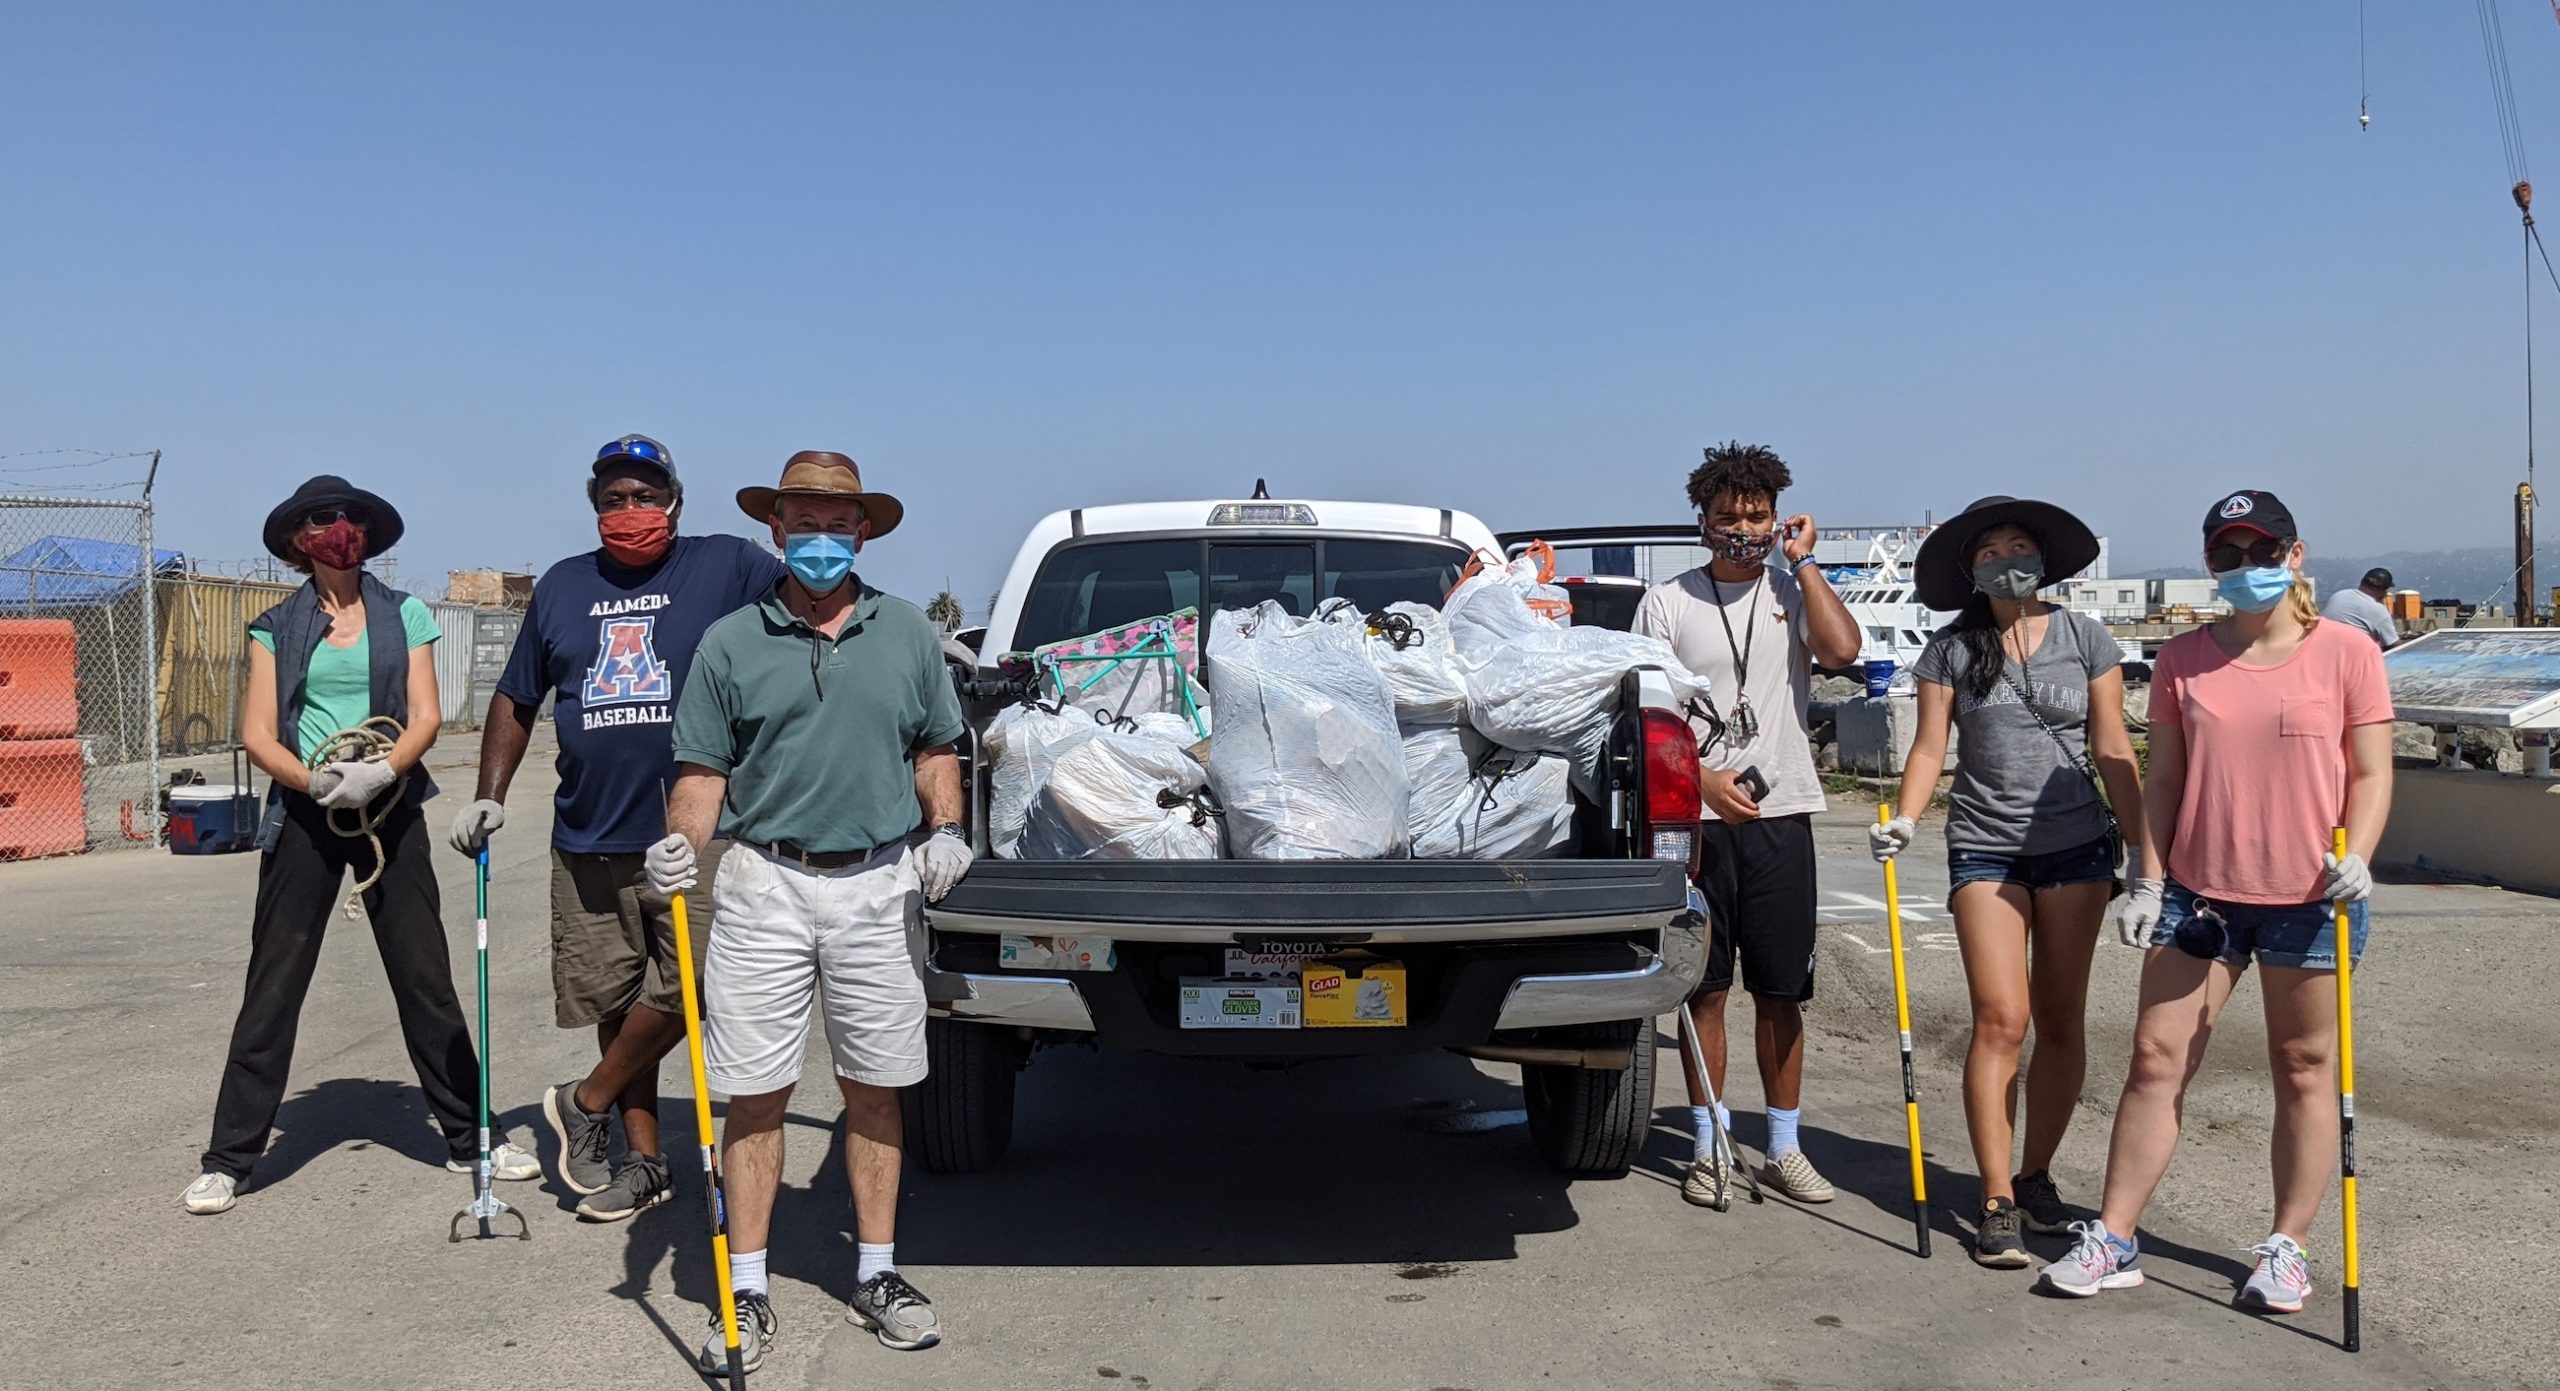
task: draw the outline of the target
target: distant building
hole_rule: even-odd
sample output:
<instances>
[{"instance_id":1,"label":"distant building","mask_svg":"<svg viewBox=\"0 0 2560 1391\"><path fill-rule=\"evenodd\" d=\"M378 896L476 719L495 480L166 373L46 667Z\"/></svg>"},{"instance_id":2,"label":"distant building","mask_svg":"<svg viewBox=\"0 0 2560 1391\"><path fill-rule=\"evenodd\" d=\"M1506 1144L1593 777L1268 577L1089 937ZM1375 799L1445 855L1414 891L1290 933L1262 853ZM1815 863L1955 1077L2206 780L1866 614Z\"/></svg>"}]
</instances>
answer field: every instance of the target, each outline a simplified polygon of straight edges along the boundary
<instances>
[{"instance_id":1,"label":"distant building","mask_svg":"<svg viewBox=\"0 0 2560 1391\"><path fill-rule=\"evenodd\" d=\"M529 606L535 578L532 574L491 570L449 571L447 597L450 602L470 605L474 607L521 611Z\"/></svg>"}]
</instances>

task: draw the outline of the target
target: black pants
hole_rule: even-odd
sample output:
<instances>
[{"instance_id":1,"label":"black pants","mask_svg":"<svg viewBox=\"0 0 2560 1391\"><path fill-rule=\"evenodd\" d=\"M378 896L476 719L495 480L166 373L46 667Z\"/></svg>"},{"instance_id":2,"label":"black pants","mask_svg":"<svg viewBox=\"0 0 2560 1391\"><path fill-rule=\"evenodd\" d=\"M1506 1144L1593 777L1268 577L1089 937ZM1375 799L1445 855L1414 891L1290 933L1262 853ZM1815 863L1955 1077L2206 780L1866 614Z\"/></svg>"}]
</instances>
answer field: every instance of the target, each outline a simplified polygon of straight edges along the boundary
<instances>
[{"instance_id":1,"label":"black pants","mask_svg":"<svg viewBox=\"0 0 2560 1391\"><path fill-rule=\"evenodd\" d=\"M373 865L366 840L339 836L327 826L326 811L305 795L286 793L287 815L277 847L262 856L245 990L220 1088L204 1170L245 1177L265 1150L285 1089L302 1009L327 929L340 916L349 873L361 878ZM388 868L363 897L411 1060L432 1113L453 1157L477 1159L477 1059L454 987L432 861L432 844L421 813L413 806L396 811L379 830Z\"/></svg>"},{"instance_id":2,"label":"black pants","mask_svg":"<svg viewBox=\"0 0 2560 1391\"><path fill-rule=\"evenodd\" d=\"M1765 817L1732 825L1710 816L1701 827L1701 857L1696 882L1709 907L1711 924L1708 960L1700 989L1710 993L1733 987L1738 963L1741 980L1749 994L1780 1001L1807 1002L1813 997L1817 923L1816 854L1809 813Z\"/></svg>"}]
</instances>

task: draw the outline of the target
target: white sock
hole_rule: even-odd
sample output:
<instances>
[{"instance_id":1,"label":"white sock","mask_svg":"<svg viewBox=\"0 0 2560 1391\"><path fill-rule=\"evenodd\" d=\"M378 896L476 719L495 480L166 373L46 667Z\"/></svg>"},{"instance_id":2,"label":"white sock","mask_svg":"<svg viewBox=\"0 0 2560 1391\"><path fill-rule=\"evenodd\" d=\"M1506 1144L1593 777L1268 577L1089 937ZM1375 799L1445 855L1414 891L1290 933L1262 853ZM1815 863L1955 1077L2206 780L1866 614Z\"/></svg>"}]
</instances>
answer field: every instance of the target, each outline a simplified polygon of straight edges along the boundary
<instances>
[{"instance_id":1,"label":"white sock","mask_svg":"<svg viewBox=\"0 0 2560 1391\"><path fill-rule=\"evenodd\" d=\"M740 1295L751 1293L768 1294L767 1271L766 1267L767 1251L730 1252L730 1276L733 1292Z\"/></svg>"},{"instance_id":2,"label":"white sock","mask_svg":"<svg viewBox=\"0 0 2560 1391\"><path fill-rule=\"evenodd\" d=\"M1765 1113L1769 1134L1767 1152L1773 1158L1801 1149L1798 1134L1802 1108L1785 1109L1766 1106Z\"/></svg>"},{"instance_id":3,"label":"white sock","mask_svg":"<svg viewBox=\"0 0 2560 1391\"><path fill-rule=\"evenodd\" d=\"M857 1284L866 1283L879 1273L895 1270L894 1242L878 1244L858 1243Z\"/></svg>"},{"instance_id":4,"label":"white sock","mask_svg":"<svg viewBox=\"0 0 2560 1391\"><path fill-rule=\"evenodd\" d=\"M1720 1103L1717 1107L1691 1106L1694 1137L1695 1135L1693 1158L1704 1158L1708 1156L1714 1143L1714 1125L1721 1119L1729 1130L1729 1113Z\"/></svg>"}]
</instances>

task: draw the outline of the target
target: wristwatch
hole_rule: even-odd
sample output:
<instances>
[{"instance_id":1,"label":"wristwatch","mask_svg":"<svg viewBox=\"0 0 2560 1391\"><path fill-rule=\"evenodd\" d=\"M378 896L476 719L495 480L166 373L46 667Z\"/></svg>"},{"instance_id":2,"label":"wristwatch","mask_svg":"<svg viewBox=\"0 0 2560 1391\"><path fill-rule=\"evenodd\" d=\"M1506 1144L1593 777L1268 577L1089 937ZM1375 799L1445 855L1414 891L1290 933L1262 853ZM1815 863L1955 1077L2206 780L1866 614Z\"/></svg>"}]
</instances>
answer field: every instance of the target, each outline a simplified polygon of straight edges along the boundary
<instances>
[{"instance_id":1,"label":"wristwatch","mask_svg":"<svg viewBox=\"0 0 2560 1391\"><path fill-rule=\"evenodd\" d=\"M951 836L965 842L968 838L967 829L959 822L944 822L934 827L934 834Z\"/></svg>"}]
</instances>

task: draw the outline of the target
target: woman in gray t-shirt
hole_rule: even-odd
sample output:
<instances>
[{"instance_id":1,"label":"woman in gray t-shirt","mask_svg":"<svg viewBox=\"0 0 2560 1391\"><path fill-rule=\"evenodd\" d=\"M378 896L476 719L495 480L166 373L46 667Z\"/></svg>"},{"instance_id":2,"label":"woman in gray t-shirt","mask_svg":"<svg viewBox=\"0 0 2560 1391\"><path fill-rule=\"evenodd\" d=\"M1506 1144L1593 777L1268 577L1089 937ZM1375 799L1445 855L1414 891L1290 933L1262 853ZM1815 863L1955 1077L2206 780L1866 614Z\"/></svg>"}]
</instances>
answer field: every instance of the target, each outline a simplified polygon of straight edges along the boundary
<instances>
[{"instance_id":1,"label":"woman in gray t-shirt","mask_svg":"<svg viewBox=\"0 0 2560 1391\"><path fill-rule=\"evenodd\" d=\"M2091 959L2119 867L2117 828L2140 835L2140 776L2124 723L2119 649L2105 627L2087 616L2038 600L2033 594L2086 568L2099 554L2095 536L2077 518L2051 504L1997 497L1980 500L1928 536L1914 563L1914 581L1922 603L1960 616L1933 637L1916 665L1920 725L1905 766L1898 816L1870 830L1877 858L1890 859L1909 846L1948 759L1951 729L1960 738L1947 825L1952 907L1971 997L1973 1031L1964 1073L1964 1101L1983 1191L1972 1255L1984 1266L2021 1269L2030 1262L2020 1229L2059 1234L2071 1218L2047 1172L2077 1104L2085 1068L2085 999ZM2030 1023L2038 1038L2027 1091L2023 1163L2012 1179L2012 1096Z\"/></svg>"}]
</instances>

